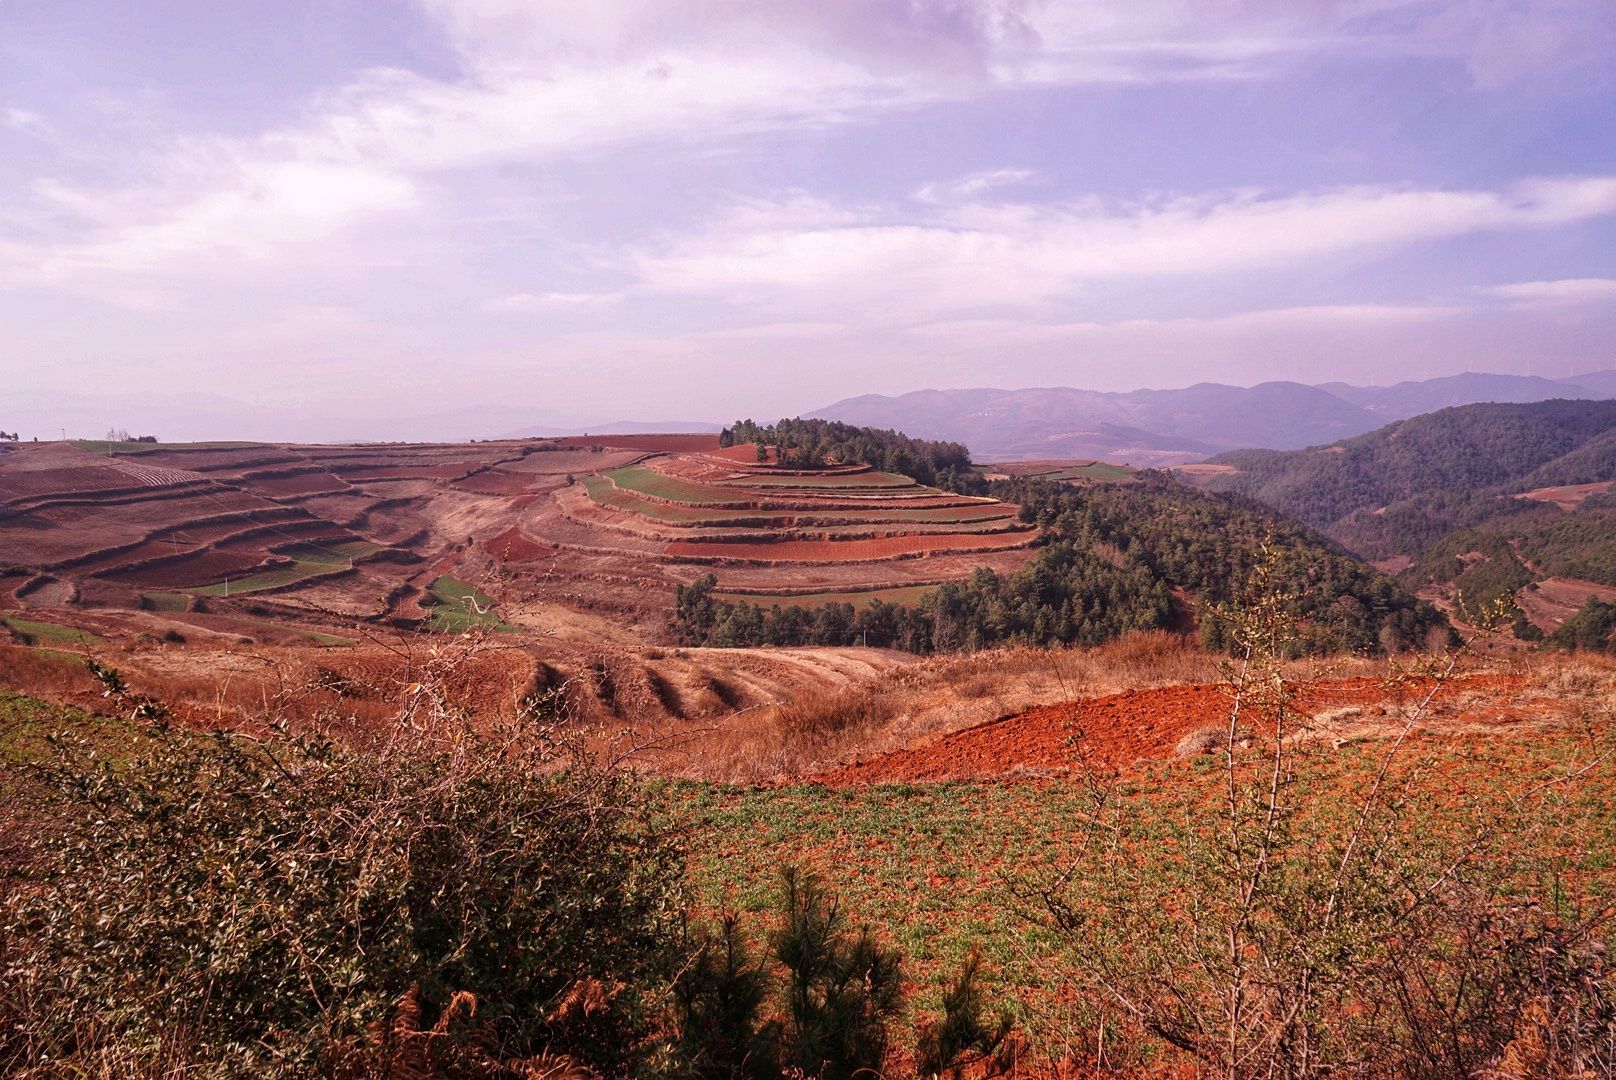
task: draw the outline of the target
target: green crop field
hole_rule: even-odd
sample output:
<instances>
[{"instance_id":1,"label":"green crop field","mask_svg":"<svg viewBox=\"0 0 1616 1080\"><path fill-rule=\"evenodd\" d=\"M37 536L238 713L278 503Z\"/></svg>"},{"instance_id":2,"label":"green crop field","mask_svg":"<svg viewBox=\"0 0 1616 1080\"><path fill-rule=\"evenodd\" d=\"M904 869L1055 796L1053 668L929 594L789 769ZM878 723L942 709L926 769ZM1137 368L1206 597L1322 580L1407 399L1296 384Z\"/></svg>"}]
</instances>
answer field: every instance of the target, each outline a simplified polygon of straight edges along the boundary
<instances>
[{"instance_id":1,"label":"green crop field","mask_svg":"<svg viewBox=\"0 0 1616 1080\"><path fill-rule=\"evenodd\" d=\"M678 505L658 502L638 496L635 492L614 486L605 476L592 476L583 481L591 500L601 506L672 524L720 524L743 520L758 520L759 512L750 510Z\"/></svg>"},{"instance_id":2,"label":"green crop field","mask_svg":"<svg viewBox=\"0 0 1616 1080\"><path fill-rule=\"evenodd\" d=\"M433 631L448 633L462 633L477 627L498 630L510 630L515 628L504 622L495 609L493 599L474 587L449 576L440 576L429 588L429 602L423 601L432 608L427 628Z\"/></svg>"},{"instance_id":3,"label":"green crop field","mask_svg":"<svg viewBox=\"0 0 1616 1080\"><path fill-rule=\"evenodd\" d=\"M47 644L52 645L96 644L105 640L98 635L72 627L46 621L34 620L12 615L4 617L0 622L15 632L29 645Z\"/></svg>"},{"instance_id":4,"label":"green crop field","mask_svg":"<svg viewBox=\"0 0 1616 1080\"><path fill-rule=\"evenodd\" d=\"M1056 478L1063 479L1079 479L1100 482L1122 482L1132 478L1134 470L1126 467L1104 462L1096 462L1090 465L1061 471Z\"/></svg>"},{"instance_id":5,"label":"green crop field","mask_svg":"<svg viewBox=\"0 0 1616 1080\"><path fill-rule=\"evenodd\" d=\"M189 597L182 593L172 592L148 592L142 594L143 605L151 610L173 613L188 611Z\"/></svg>"},{"instance_id":6,"label":"green crop field","mask_svg":"<svg viewBox=\"0 0 1616 1080\"><path fill-rule=\"evenodd\" d=\"M1094 806L1094 790L1080 781L1024 781L831 788L809 783L763 789L671 783L663 791L669 814L689 844L697 893L715 909L726 904L741 912L762 913L778 895L781 866L794 864L817 871L836 887L849 918L871 925L901 949L919 1001L932 1008L946 981L973 947L982 951L994 998L1017 1009L1034 1044L1048 1034L1040 1026L1070 1023L1063 1000L1066 953L1043 921L1032 887L1049 882L1071 864ZM1560 732L1541 739L1460 741L1428 747L1432 766L1413 788L1430 811L1429 826L1447 830L1441 794L1459 788L1484 805L1503 804L1543 777L1575 773L1594 751L1573 732ZM1186 819L1211 820L1200 807L1215 797L1223 774L1209 758L1149 767L1113 791L1141 811L1131 834L1146 861L1159 860L1164 874L1182 855L1177 835ZM1609 839L1616 831L1616 772L1606 766L1580 775L1555 803L1539 809L1545 829L1561 830L1567 851L1580 847L1592 853L1578 888L1612 877ZM1362 791L1372 781L1383 747L1372 744L1344 750L1305 774L1296 791L1299 833L1340 830L1356 802L1338 797L1343 790Z\"/></svg>"},{"instance_id":7,"label":"green crop field","mask_svg":"<svg viewBox=\"0 0 1616 1080\"><path fill-rule=\"evenodd\" d=\"M351 541L330 545L305 544L284 549L278 553L292 559L293 563L242 578L187 589L202 596L231 596L287 586L317 576L346 568L351 562L383 550L381 546L367 541Z\"/></svg>"},{"instance_id":8,"label":"green crop field","mask_svg":"<svg viewBox=\"0 0 1616 1080\"><path fill-rule=\"evenodd\" d=\"M736 495L713 486L694 483L666 475L644 466L628 466L605 474L620 488L657 498L697 505L722 505L739 501Z\"/></svg>"}]
</instances>

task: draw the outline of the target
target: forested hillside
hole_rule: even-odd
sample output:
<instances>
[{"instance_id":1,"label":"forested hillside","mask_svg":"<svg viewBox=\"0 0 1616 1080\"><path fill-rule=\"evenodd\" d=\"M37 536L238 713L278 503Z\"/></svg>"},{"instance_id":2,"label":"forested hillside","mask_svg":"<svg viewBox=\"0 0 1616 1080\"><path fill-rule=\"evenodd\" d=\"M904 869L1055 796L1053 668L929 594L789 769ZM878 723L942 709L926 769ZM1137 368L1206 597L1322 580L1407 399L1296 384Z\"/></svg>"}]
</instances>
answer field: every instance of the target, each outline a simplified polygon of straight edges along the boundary
<instances>
[{"instance_id":1,"label":"forested hillside","mask_svg":"<svg viewBox=\"0 0 1616 1080\"><path fill-rule=\"evenodd\" d=\"M1286 514L1312 524L1365 559L1400 561L1402 583L1412 589L1430 589L1475 611L1500 599L1520 606L1516 630L1527 638L1548 634L1560 640L1592 641L1599 635L1557 633L1583 599L1616 584L1616 498L1609 489L1616 476L1616 401L1554 401L1531 404L1469 405L1401 421L1364 436L1299 452L1237 451L1216 459L1239 470L1207 478L1209 488L1247 493Z\"/></svg>"},{"instance_id":2,"label":"forested hillside","mask_svg":"<svg viewBox=\"0 0 1616 1080\"><path fill-rule=\"evenodd\" d=\"M991 486L995 497L1021 504L1023 518L1044 528L1047 543L1030 565L1010 576L981 570L967 582L940 586L912 609L874 602L862 609L838 603L816 609L715 602L709 580L678 592L677 629L689 643L714 645L793 644L844 645L864 640L918 652L972 650L998 644L1098 644L1128 631L1196 627L1212 648L1225 645L1222 623L1210 615L1214 608L1242 597L1266 548L1277 587L1291 594L1304 648L1311 652L1374 651L1423 643L1430 634L1448 632L1442 615L1391 580L1310 531L1285 521L1248 499L1191 490L1162 474L1146 474L1133 484L1075 488L1034 480L1004 481Z\"/></svg>"},{"instance_id":3,"label":"forested hillside","mask_svg":"<svg viewBox=\"0 0 1616 1080\"><path fill-rule=\"evenodd\" d=\"M1375 510L1404 499L1431 493L1471 493L1484 490L1519 491L1528 477L1616 429L1616 401L1559 400L1527 404L1487 404L1456 407L1394 423L1365 435L1301 451L1241 450L1220 455L1213 462L1234 466L1239 472L1211 477L1207 487L1250 495L1298 520L1324 529L1357 510ZM1570 473L1581 476L1611 452L1608 446L1602 453L1596 449L1580 468L1573 462Z\"/></svg>"}]
</instances>

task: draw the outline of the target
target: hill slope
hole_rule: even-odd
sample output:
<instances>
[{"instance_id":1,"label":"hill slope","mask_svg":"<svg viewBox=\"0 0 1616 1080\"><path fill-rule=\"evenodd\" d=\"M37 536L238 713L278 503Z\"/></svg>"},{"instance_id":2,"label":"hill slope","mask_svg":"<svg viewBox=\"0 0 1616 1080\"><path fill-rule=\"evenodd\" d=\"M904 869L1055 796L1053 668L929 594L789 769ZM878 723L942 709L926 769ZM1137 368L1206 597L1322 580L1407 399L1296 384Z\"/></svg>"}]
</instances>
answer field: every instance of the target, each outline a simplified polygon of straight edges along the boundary
<instances>
[{"instance_id":1,"label":"hill slope","mask_svg":"<svg viewBox=\"0 0 1616 1080\"><path fill-rule=\"evenodd\" d=\"M1213 490L1233 490L1250 495L1314 527L1326 527L1356 510L1374 509L1424 493L1504 489L1582 448L1587 442L1616 429L1616 401L1553 401L1520 405L1473 405L1451 408L1391 424L1376 431L1327 446L1295 451L1245 450L1220 455L1214 463L1233 465L1239 472L1211 477L1206 485Z\"/></svg>"},{"instance_id":2,"label":"hill slope","mask_svg":"<svg viewBox=\"0 0 1616 1080\"><path fill-rule=\"evenodd\" d=\"M1555 631L1588 597L1603 598L1616 583L1616 401L1555 401L1526 404L1462 406L1391 424L1375 432L1327 446L1292 452L1249 450L1224 454L1215 461L1236 471L1202 476L1203 487L1246 494L1320 529L1358 554L1401 569L1403 584L1449 600L1462 595L1470 608L1509 596L1540 631Z\"/></svg>"},{"instance_id":3,"label":"hill slope","mask_svg":"<svg viewBox=\"0 0 1616 1080\"><path fill-rule=\"evenodd\" d=\"M871 395L850 398L819 409L810 416L903 431L918 437L965 442L980 460L1095 458L1158 466L1198 460L1220 450L1257 446L1283 450L1318 445L1372 431L1391 419L1403 419L1445 407L1484 402L1522 403L1558 398L1601 399L1616 395L1616 372L1595 372L1568 380L1472 373L1381 387L1358 387L1340 383L1309 386L1293 382L1270 382L1247 388L1208 383L1176 389L1108 393L1070 388L923 390L895 397Z\"/></svg>"},{"instance_id":4,"label":"hill slope","mask_svg":"<svg viewBox=\"0 0 1616 1080\"><path fill-rule=\"evenodd\" d=\"M1302 647L1314 652L1365 651L1421 644L1434 632L1445 632L1442 617L1393 581L1316 535L1243 498L1194 490L1157 473L1143 473L1130 484L1102 484L1078 488L1028 478L1001 482L991 488L998 498L1020 504L1023 521L1037 525L1048 542L1028 564L1012 574L980 570L965 581L943 585L907 610L885 605L823 607L816 611L740 603L712 603L710 585L680 592L678 614L686 641L713 645L852 644L864 639L915 651L971 651L999 644L1097 644L1131 631L1198 627L1203 643L1218 649L1228 644L1225 624L1212 616L1220 606L1242 599L1253 586L1265 546L1272 549L1271 586L1292 595Z\"/></svg>"}]
</instances>

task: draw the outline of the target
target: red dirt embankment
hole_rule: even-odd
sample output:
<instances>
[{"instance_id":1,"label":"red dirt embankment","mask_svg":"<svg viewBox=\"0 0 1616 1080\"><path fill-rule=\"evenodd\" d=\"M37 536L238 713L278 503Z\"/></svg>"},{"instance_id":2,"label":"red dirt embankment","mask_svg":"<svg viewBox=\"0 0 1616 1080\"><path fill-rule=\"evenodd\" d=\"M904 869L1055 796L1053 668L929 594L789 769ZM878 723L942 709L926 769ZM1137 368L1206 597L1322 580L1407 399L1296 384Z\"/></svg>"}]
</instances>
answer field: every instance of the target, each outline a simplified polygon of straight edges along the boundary
<instances>
[{"instance_id":1,"label":"red dirt embankment","mask_svg":"<svg viewBox=\"0 0 1616 1080\"><path fill-rule=\"evenodd\" d=\"M992 778L1016 772L1059 773L1088 769L1104 771L1175 758L1179 741L1189 734L1228 723L1231 699L1228 688L1220 685L1180 685L1044 706L949 734L910 748L841 767L816 779L834 786ZM1298 719L1322 710L1356 706L1371 712L1392 702L1386 685L1370 678L1316 682L1292 706ZM1462 690L1491 689L1495 695L1507 680L1493 675L1458 679L1438 692L1438 700L1455 697ZM1416 684L1403 688L1407 700L1429 689ZM1526 718L1500 715L1488 718L1493 724ZM1390 727L1401 723L1394 714L1382 721Z\"/></svg>"},{"instance_id":2,"label":"red dirt embankment","mask_svg":"<svg viewBox=\"0 0 1616 1080\"><path fill-rule=\"evenodd\" d=\"M715 433L670 433L664 434L566 436L549 440L558 445L570 447L588 447L596 445L613 448L651 452L684 453L714 451L719 449L719 435Z\"/></svg>"}]
</instances>

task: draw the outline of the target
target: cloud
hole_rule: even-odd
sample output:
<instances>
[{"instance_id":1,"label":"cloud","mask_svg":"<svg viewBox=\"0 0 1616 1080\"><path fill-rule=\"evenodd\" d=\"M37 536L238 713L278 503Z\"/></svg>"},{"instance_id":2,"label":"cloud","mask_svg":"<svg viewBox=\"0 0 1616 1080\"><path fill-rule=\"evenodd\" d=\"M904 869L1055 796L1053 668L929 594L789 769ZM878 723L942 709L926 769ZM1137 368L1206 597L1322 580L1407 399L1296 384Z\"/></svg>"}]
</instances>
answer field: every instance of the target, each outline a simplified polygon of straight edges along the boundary
<instances>
[{"instance_id":1,"label":"cloud","mask_svg":"<svg viewBox=\"0 0 1616 1080\"><path fill-rule=\"evenodd\" d=\"M324 239L359 215L404 209L415 204L415 187L403 177L355 166L292 161L243 163L227 184L201 194L154 219L111 228L84 242L58 248L45 258L40 269L46 279L72 279L86 272L137 271L180 263L189 265L218 253L260 259L283 247Z\"/></svg>"},{"instance_id":2,"label":"cloud","mask_svg":"<svg viewBox=\"0 0 1616 1080\"><path fill-rule=\"evenodd\" d=\"M1222 192L1125 205L1079 200L1043 205L978 203L947 207L919 220L896 220L879 208L851 209L799 197L770 211L753 203L697 233L671 238L663 247L638 253L635 267L646 287L674 293L713 295L737 304L761 304L774 308L839 308L920 318L983 307L1008 306L1023 309L1072 294L1095 282L1280 268L1351 252L1492 231L1553 227L1616 213L1616 177L1572 177L1525 181L1497 191L1356 187L1278 195L1255 191Z\"/></svg>"},{"instance_id":3,"label":"cloud","mask_svg":"<svg viewBox=\"0 0 1616 1080\"><path fill-rule=\"evenodd\" d=\"M48 137L53 133L53 129L44 116L34 111L18 107L7 107L0 114L0 125L27 135L43 138Z\"/></svg>"},{"instance_id":4,"label":"cloud","mask_svg":"<svg viewBox=\"0 0 1616 1080\"><path fill-rule=\"evenodd\" d=\"M145 268L207 254L255 258L418 203L418 193L445 175L508 162L535 164L645 139L716 144L760 131L857 121L1016 87L1270 77L1313 55L1437 56L1471 63L1480 78L1495 81L1606 51L1612 33L1607 0L1549 0L1525 6L1473 0L783 0L764 5L743 0L418 0L418 8L452 48L461 71L434 78L395 68L371 69L309 102L296 121L254 137L190 141L156 149L124 185L56 185L57 201L99 207L96 220L60 222L54 235L7 261L56 280L97 270ZM1029 177L1011 168L922 188L921 200L966 201ZM4 114L10 127L38 132L43 118L15 106ZM952 242L921 231L898 241L949 249ZM991 236L964 228L953 242L994 247ZM891 238L865 237L879 252Z\"/></svg>"},{"instance_id":5,"label":"cloud","mask_svg":"<svg viewBox=\"0 0 1616 1080\"><path fill-rule=\"evenodd\" d=\"M507 313L525 313L587 310L617 304L625 298L625 293L549 292L540 294L518 293L486 301L482 306L487 311Z\"/></svg>"},{"instance_id":6,"label":"cloud","mask_svg":"<svg viewBox=\"0 0 1616 1080\"><path fill-rule=\"evenodd\" d=\"M1038 176L1034 171L1020 168L1000 168L976 172L947 181L928 183L916 191L915 198L921 202L940 203L975 199L993 190L1024 184Z\"/></svg>"},{"instance_id":7,"label":"cloud","mask_svg":"<svg viewBox=\"0 0 1616 1080\"><path fill-rule=\"evenodd\" d=\"M1478 291L1516 304L1531 306L1555 306L1602 302L1616 300L1616 279L1594 278L1574 278L1523 282L1485 287Z\"/></svg>"}]
</instances>

